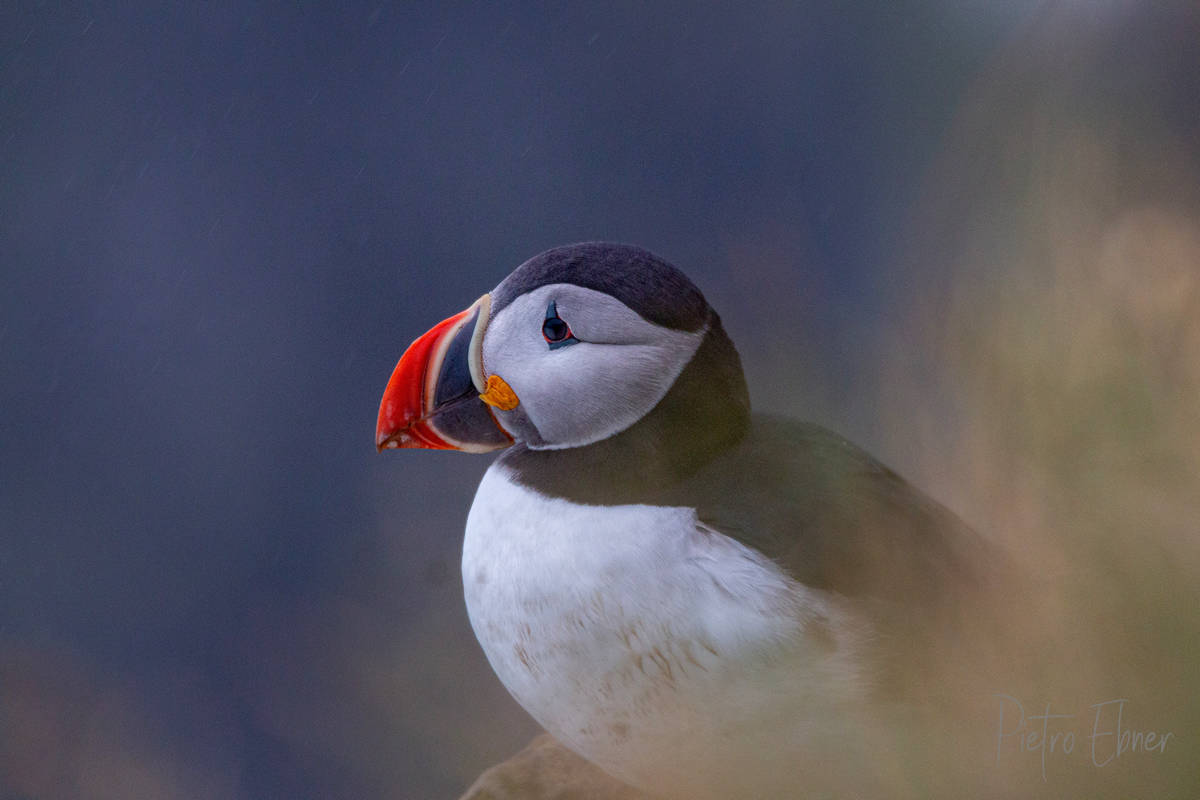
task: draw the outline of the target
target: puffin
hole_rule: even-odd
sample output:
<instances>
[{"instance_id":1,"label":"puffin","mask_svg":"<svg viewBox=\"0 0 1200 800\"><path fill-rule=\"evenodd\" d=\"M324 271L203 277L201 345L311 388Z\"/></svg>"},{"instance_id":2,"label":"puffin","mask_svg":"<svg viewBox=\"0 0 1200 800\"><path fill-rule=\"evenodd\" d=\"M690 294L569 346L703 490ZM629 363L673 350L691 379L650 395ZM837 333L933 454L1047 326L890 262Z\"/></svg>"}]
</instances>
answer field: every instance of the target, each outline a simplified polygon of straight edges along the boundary
<instances>
[{"instance_id":1,"label":"puffin","mask_svg":"<svg viewBox=\"0 0 1200 800\"><path fill-rule=\"evenodd\" d=\"M405 350L384 390L377 421L376 447L500 452L482 478L466 519L461 576L470 623L494 672L513 697L556 740L617 780L652 797L695 798L934 796L949 781L970 715L957 713L978 696L977 631L1001 560L994 547L952 513L844 437L813 423L752 412L739 354L702 292L675 265L637 246L590 241L551 249L526 261L466 309L437 324Z\"/></svg>"}]
</instances>

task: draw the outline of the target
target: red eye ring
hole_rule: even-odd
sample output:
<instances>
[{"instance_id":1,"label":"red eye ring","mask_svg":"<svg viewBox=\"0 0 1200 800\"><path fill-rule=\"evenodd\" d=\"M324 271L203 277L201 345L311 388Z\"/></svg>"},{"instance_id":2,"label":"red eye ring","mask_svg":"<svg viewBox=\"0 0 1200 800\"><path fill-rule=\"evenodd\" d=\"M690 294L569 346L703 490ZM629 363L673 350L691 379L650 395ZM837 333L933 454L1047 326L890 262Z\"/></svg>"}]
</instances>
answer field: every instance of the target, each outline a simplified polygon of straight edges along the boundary
<instances>
[{"instance_id":1,"label":"red eye ring","mask_svg":"<svg viewBox=\"0 0 1200 800\"><path fill-rule=\"evenodd\" d=\"M547 309L542 328L543 337L551 349L556 349L579 341L574 335L569 325L557 315L556 303L552 300Z\"/></svg>"},{"instance_id":2,"label":"red eye ring","mask_svg":"<svg viewBox=\"0 0 1200 800\"><path fill-rule=\"evenodd\" d=\"M559 318L555 317L553 318L548 318L544 321L542 329L543 335L548 343L559 343L568 339L573 335L568 324Z\"/></svg>"}]
</instances>

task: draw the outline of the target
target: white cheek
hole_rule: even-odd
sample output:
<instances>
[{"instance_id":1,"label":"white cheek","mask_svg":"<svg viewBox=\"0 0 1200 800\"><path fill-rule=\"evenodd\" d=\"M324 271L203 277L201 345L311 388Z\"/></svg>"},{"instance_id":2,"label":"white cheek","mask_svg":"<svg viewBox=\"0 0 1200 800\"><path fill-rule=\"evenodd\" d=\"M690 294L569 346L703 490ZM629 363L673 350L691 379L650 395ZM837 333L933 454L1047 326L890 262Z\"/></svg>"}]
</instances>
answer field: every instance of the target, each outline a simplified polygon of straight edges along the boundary
<instances>
[{"instance_id":1,"label":"white cheek","mask_svg":"<svg viewBox=\"0 0 1200 800\"><path fill-rule=\"evenodd\" d=\"M553 369L553 378L547 387L551 391L533 392L528 412L547 442L563 446L589 444L631 426L656 404L670 387L678 373L674 363L678 354L662 348L649 346L617 346L582 343L573 347L575 353L565 353Z\"/></svg>"},{"instance_id":2,"label":"white cheek","mask_svg":"<svg viewBox=\"0 0 1200 800\"><path fill-rule=\"evenodd\" d=\"M501 374L518 396L526 414L550 448L589 444L628 428L656 405L666 393L694 351L694 347L675 348L649 345L602 345L582 343L551 351L542 343L544 351L519 358L513 353L500 354L496 363L503 366Z\"/></svg>"},{"instance_id":3,"label":"white cheek","mask_svg":"<svg viewBox=\"0 0 1200 800\"><path fill-rule=\"evenodd\" d=\"M485 372L498 374L512 387L528 420L535 426L547 448L578 446L598 441L630 427L659 403L698 348L707 330L692 332L676 331L651 324L609 296L576 287L544 287L511 303L488 327L483 346ZM569 292L595 295L559 302L564 316L570 307L588 301L589 319L572 308L572 316L581 320L580 337L594 328L611 343L582 342L550 350L537 323L552 293L561 296ZM627 343L611 342L615 334L625 335Z\"/></svg>"}]
</instances>

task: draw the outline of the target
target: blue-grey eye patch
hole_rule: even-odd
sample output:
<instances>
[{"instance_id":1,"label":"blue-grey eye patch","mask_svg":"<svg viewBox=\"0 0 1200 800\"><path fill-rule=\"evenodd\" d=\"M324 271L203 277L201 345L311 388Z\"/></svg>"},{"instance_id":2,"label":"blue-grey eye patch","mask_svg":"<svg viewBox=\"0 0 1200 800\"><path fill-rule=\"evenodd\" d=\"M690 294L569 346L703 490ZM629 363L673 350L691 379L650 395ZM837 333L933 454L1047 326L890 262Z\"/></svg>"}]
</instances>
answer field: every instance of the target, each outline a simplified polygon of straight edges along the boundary
<instances>
[{"instance_id":1,"label":"blue-grey eye patch","mask_svg":"<svg viewBox=\"0 0 1200 800\"><path fill-rule=\"evenodd\" d=\"M548 345L551 350L579 342L573 334L568 324L558 316L555 301L551 301L548 306L542 328L543 335Z\"/></svg>"}]
</instances>

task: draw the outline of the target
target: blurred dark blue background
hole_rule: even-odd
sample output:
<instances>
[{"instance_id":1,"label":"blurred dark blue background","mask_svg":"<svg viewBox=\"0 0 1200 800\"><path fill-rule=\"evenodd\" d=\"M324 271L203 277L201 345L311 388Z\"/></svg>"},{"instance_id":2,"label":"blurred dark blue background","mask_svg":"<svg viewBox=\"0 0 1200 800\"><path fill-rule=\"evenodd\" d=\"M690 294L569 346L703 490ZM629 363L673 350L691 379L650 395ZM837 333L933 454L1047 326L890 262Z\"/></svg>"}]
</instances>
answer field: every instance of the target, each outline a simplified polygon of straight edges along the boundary
<instances>
[{"instance_id":1,"label":"blurred dark blue background","mask_svg":"<svg viewBox=\"0 0 1200 800\"><path fill-rule=\"evenodd\" d=\"M722 313L745 359L757 405L800 411L876 445L875 417L858 362L913 279L894 259L925 177L974 82L1009 42L1037 23L1034 1L759 4L711 8L682 3L502 7L490 4L129 4L124 7L15 1L0 11L0 671L0 797L453 797L481 769L518 748L536 729L492 678L463 613L457 564L466 509L487 459L440 453L375 454L371 441L379 394L409 340L491 288L520 261L552 245L584 239L625 240L653 249L687 270Z\"/></svg>"}]
</instances>

